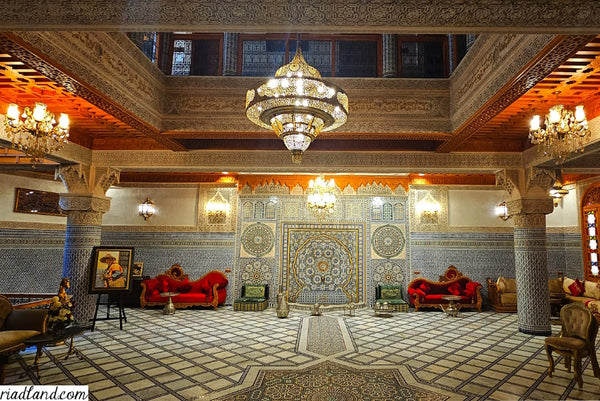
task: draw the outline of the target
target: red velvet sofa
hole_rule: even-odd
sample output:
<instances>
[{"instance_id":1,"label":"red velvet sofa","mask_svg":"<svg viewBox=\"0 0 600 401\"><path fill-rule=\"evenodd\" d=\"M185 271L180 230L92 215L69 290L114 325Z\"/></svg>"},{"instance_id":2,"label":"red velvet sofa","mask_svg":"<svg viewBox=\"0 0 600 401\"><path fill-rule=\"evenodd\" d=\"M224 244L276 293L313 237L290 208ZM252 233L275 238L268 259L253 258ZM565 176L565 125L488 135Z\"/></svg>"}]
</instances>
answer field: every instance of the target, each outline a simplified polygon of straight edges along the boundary
<instances>
[{"instance_id":1,"label":"red velvet sofa","mask_svg":"<svg viewBox=\"0 0 600 401\"><path fill-rule=\"evenodd\" d=\"M416 312L421 308L437 308L442 309L442 305L444 306L449 304L449 300L444 300L442 296L451 295L460 296L460 300L455 301L459 308L477 308L481 313L482 297L480 291L482 287L480 283L474 282L467 277L462 275L454 266L449 266L444 275L440 277L440 281L434 281L419 277L413 280L408 286L409 302L414 306Z\"/></svg>"},{"instance_id":2,"label":"red velvet sofa","mask_svg":"<svg viewBox=\"0 0 600 401\"><path fill-rule=\"evenodd\" d=\"M199 279L193 281L189 281L188 275L183 273L181 266L174 264L170 269L154 278L149 279L142 281L141 286L140 303L141 307L150 306L165 305L168 301L169 297L166 293L177 294L171 296L172 301L176 308L186 308L192 306L202 306L207 307L211 306L216 310L218 306L224 304L227 295L226 288L228 281L226 277L222 272L216 271L211 271Z\"/></svg>"}]
</instances>

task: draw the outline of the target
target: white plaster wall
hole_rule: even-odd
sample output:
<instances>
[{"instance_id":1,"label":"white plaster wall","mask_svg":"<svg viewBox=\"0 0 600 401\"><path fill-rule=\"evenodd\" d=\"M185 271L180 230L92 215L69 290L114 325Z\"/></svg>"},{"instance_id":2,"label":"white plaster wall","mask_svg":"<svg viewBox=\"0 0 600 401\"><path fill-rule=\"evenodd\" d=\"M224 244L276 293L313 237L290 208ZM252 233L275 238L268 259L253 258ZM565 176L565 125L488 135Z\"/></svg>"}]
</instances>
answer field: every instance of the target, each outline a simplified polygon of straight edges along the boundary
<instances>
[{"instance_id":1,"label":"white plaster wall","mask_svg":"<svg viewBox=\"0 0 600 401\"><path fill-rule=\"evenodd\" d=\"M111 187L105 195L112 198L110 210L103 217L102 225L132 225L155 226L197 226L198 192L198 187L176 188L136 188ZM145 201L148 197L153 201L156 210L155 214L146 221L138 213L138 207L141 202Z\"/></svg>"},{"instance_id":2,"label":"white plaster wall","mask_svg":"<svg viewBox=\"0 0 600 401\"><path fill-rule=\"evenodd\" d=\"M454 190L450 189L448 192L448 218L449 226L503 227L511 227L513 224L511 219L504 221L498 218L495 212L495 207L507 198L505 190Z\"/></svg>"},{"instance_id":3,"label":"white plaster wall","mask_svg":"<svg viewBox=\"0 0 600 401\"><path fill-rule=\"evenodd\" d=\"M61 180L55 181L4 174L0 174L0 221L33 222L60 224L66 224L66 217L41 215L25 213L14 213L16 188L21 188L32 189L51 192L62 193L67 191Z\"/></svg>"},{"instance_id":4,"label":"white plaster wall","mask_svg":"<svg viewBox=\"0 0 600 401\"><path fill-rule=\"evenodd\" d=\"M569 193L564 197L557 207L555 207L553 213L547 215L546 222L546 227L562 227L579 226L579 201L574 187L566 186L564 187L569 190Z\"/></svg>"}]
</instances>

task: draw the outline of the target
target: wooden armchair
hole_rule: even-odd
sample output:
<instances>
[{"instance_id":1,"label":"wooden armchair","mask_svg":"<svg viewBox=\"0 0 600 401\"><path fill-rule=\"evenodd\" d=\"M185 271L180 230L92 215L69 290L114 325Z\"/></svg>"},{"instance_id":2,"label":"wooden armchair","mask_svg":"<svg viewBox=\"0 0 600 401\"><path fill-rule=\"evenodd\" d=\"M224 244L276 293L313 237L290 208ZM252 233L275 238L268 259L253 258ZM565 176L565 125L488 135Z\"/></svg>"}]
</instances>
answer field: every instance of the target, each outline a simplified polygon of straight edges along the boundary
<instances>
[{"instance_id":1,"label":"wooden armchair","mask_svg":"<svg viewBox=\"0 0 600 401\"><path fill-rule=\"evenodd\" d=\"M552 351L564 356L565 366L570 373L571 367L571 358L574 358L574 377L577 381L580 388L582 387L583 383L581 375L581 359L589 355L594 376L600 379L600 368L597 361L595 347L595 342L598 329L598 323L588 308L580 303L573 303L562 307L560 314L560 318L562 322L562 329L559 337L549 337L545 339L545 347L549 363L548 374L551 378L554 371L554 361L552 357Z\"/></svg>"},{"instance_id":2,"label":"wooden armchair","mask_svg":"<svg viewBox=\"0 0 600 401\"><path fill-rule=\"evenodd\" d=\"M40 309L25 309L13 310L12 304L7 297L0 295L0 384L4 384L4 367L8 360L11 354L25 349L25 345L23 341L38 334L45 332L48 311Z\"/></svg>"}]
</instances>

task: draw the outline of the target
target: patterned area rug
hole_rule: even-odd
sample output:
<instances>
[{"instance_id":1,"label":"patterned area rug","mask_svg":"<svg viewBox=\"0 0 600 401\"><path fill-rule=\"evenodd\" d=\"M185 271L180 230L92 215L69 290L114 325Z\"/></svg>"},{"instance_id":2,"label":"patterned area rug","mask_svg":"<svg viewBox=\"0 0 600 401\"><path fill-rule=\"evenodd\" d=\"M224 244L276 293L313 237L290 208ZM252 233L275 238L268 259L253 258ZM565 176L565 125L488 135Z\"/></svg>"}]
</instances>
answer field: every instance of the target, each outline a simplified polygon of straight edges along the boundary
<instances>
[{"instance_id":1,"label":"patterned area rug","mask_svg":"<svg viewBox=\"0 0 600 401\"><path fill-rule=\"evenodd\" d=\"M337 318L324 316L320 316L316 317L311 317L309 321L307 347L306 346L307 351L313 352L325 356L333 355L346 350L346 348L341 329Z\"/></svg>"},{"instance_id":2,"label":"patterned area rug","mask_svg":"<svg viewBox=\"0 0 600 401\"><path fill-rule=\"evenodd\" d=\"M259 374L252 388L217 399L221 401L259 400L264 401L270 400L293 401L301 400L312 401L404 400L408 401L417 400L448 400L448 396L408 385L397 369L366 369L352 368L333 362L327 361L314 366L299 370L290 370L286 369L271 371L264 371Z\"/></svg>"}]
</instances>

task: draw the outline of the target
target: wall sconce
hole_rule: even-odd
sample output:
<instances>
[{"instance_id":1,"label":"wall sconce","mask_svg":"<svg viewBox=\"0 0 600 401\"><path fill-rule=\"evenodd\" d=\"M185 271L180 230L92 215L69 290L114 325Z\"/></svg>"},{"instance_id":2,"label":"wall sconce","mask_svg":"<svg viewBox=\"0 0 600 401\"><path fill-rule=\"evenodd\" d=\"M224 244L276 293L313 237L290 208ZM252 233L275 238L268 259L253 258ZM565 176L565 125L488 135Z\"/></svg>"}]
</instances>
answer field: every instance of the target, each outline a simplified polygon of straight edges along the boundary
<instances>
[{"instance_id":1,"label":"wall sconce","mask_svg":"<svg viewBox=\"0 0 600 401\"><path fill-rule=\"evenodd\" d=\"M569 193L569 190L563 188L561 181L558 178L553 185L549 192L551 197L553 198L553 204L555 208L558 207L563 197Z\"/></svg>"},{"instance_id":2,"label":"wall sconce","mask_svg":"<svg viewBox=\"0 0 600 401\"><path fill-rule=\"evenodd\" d=\"M504 221L508 220L511 216L509 215L507 206L506 202L501 202L500 204L496 206L495 211L496 215L502 220Z\"/></svg>"},{"instance_id":3,"label":"wall sconce","mask_svg":"<svg viewBox=\"0 0 600 401\"><path fill-rule=\"evenodd\" d=\"M421 216L421 223L430 224L438 224L438 215L441 210L441 206L438 202L434 200L429 192L421 201L417 203L416 210L417 214Z\"/></svg>"},{"instance_id":4,"label":"wall sconce","mask_svg":"<svg viewBox=\"0 0 600 401\"><path fill-rule=\"evenodd\" d=\"M219 191L207 202L207 203L205 208L209 223L214 224L224 223L230 208L229 204Z\"/></svg>"},{"instance_id":5,"label":"wall sconce","mask_svg":"<svg viewBox=\"0 0 600 401\"><path fill-rule=\"evenodd\" d=\"M146 198L146 200L139 205L138 208L139 215L141 216L147 221L155 212L156 211L153 203L150 198Z\"/></svg>"}]
</instances>

